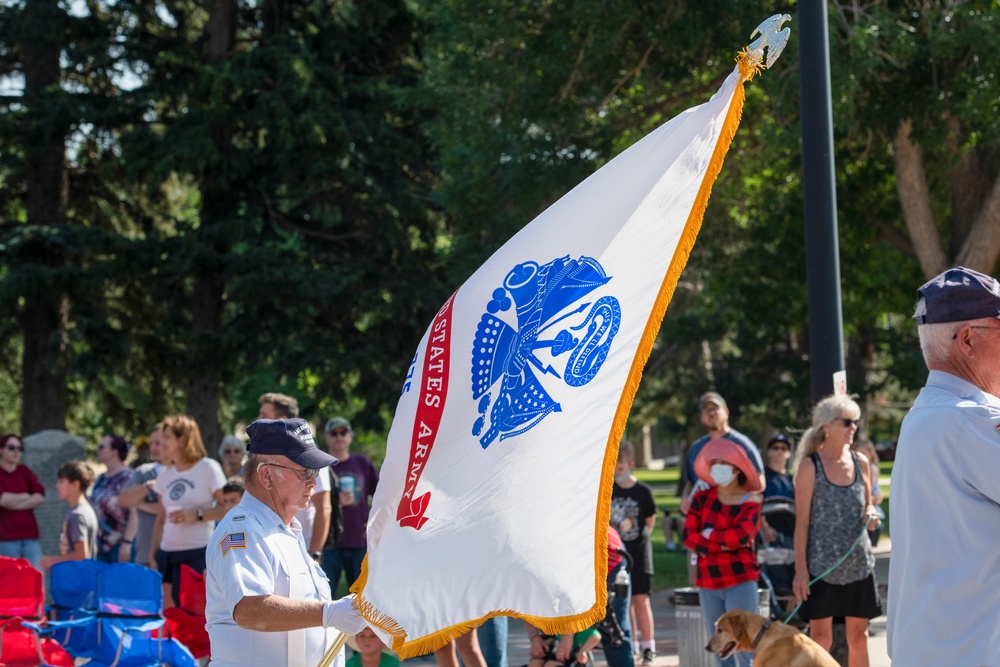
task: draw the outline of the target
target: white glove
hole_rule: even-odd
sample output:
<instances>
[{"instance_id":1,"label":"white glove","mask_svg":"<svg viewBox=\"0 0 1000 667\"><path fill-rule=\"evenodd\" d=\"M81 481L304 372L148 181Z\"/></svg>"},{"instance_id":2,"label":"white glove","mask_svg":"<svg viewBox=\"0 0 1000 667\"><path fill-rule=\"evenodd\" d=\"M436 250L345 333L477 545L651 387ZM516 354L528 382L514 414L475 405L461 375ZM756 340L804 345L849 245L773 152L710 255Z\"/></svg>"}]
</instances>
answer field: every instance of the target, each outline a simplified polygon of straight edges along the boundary
<instances>
[{"instance_id":1,"label":"white glove","mask_svg":"<svg viewBox=\"0 0 1000 667\"><path fill-rule=\"evenodd\" d=\"M361 632L367 625L365 619L354 609L353 604L355 595L352 594L338 600L325 603L323 613L323 627L328 628L332 627L350 635L355 635Z\"/></svg>"}]
</instances>

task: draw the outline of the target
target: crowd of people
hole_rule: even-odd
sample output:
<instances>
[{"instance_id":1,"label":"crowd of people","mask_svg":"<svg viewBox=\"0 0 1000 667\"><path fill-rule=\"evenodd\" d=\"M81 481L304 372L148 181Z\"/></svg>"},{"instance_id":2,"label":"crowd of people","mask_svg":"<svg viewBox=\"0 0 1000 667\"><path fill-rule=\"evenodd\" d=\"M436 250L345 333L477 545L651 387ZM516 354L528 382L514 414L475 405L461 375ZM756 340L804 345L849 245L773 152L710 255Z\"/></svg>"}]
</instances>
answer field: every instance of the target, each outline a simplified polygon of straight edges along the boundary
<instances>
[{"instance_id":1,"label":"crowd of people","mask_svg":"<svg viewBox=\"0 0 1000 667\"><path fill-rule=\"evenodd\" d=\"M179 604L180 569L185 564L200 573L205 572L207 550L215 525L243 499L245 466L249 454L246 441L235 434L226 435L218 446L218 460L208 456L198 425L191 417L175 414L155 424L148 437L131 443L120 435L109 434L97 445L95 464L84 460L67 461L59 467L55 485L58 496L70 505L60 531L58 553L43 554L34 509L45 501L45 488L32 470L21 462L25 442L15 434L3 435L0 443L0 555L27 559L35 568L46 569L66 560L96 559L108 563L135 563L158 570L162 576L165 608ZM327 422L324 435L328 448L336 456L337 464L318 470L308 506L295 513L312 560L324 570L336 591L342 572L347 589L357 580L366 550L366 528L371 499L378 484L378 470L367 456L349 451L354 436L349 420L336 416ZM261 395L258 420L286 420L298 417L297 400L284 394L272 393Z\"/></svg>"},{"instance_id":2,"label":"crowd of people","mask_svg":"<svg viewBox=\"0 0 1000 667\"><path fill-rule=\"evenodd\" d=\"M795 479L788 470L794 443L790 437L776 433L765 445L767 465L753 442L730 426L728 405L718 392L706 392L698 402L699 416L708 433L690 446L682 475L681 517L665 517L665 528L690 554L693 583L698 586L707 629L725 610L756 610L759 572L755 555L757 532L766 543L795 540L797 573L793 584L814 639L829 647L831 617L847 616L850 651L863 656L868 619L881 613L874 584L870 541L824 579L809 582L850 546L854 526L863 512L871 512L876 481L870 459L851 448L861 410L848 397L834 396L819 403L798 451ZM102 439L95 458L106 470L97 477L87 461L69 461L59 469L56 489L71 507L63 523L58 554L42 555L32 509L44 500L44 488L27 466L17 465L24 445L17 435L4 435L0 473L6 512L0 531L0 554L26 557L42 569L64 560L94 558L107 562L136 562L158 570L163 577L164 607L179 604L180 568L185 565L204 573L209 542L215 525L243 498L247 442L227 434L217 448L218 459L209 457L194 419L176 414L154 425L139 457L123 437L111 434ZM335 588L342 576L348 589L359 578L365 553L369 501L378 485L378 471L369 458L350 451L353 433L349 420L333 416L322 431L327 450L338 463L316 471L308 503L295 513L307 551ZM637 459L631 442L621 441L613 486L610 531L628 556L630 590L614 607L625 650L604 647L613 667L652 663L656 655L651 594L653 569L652 537L658 512L652 490L632 473ZM506 663L507 618L498 616L435 652L440 667L461 663L474 667L503 667ZM529 625L533 658L542 667L587 664L591 649L603 640L597 631L560 637L544 636ZM794 530L761 521L760 504L767 495L794 498L798 517ZM274 393L261 396L258 420L294 420L299 415L295 398ZM609 553L609 589L623 560ZM358 649L377 643L367 636L357 643ZM740 653L724 664L744 664Z\"/></svg>"},{"instance_id":3,"label":"crowd of people","mask_svg":"<svg viewBox=\"0 0 1000 667\"><path fill-rule=\"evenodd\" d=\"M61 561L94 558L108 563L135 562L157 569L163 576L165 606L178 603L179 569L184 565L207 574L209 627L220 664L239 663L248 631L272 631L251 638L263 654L291 657L296 650L314 654L328 628L338 628L356 635L351 667L393 667L397 662L351 607L350 599L331 600L342 575L349 589L361 574L370 501L378 483L378 470L367 457L350 451L354 432L348 419L333 416L324 426L325 451L318 449L294 399L280 394L264 394L257 420L248 427L249 443L232 434L221 441L217 460L209 457L194 419L181 415L166 417L151 430L143 458L119 435L104 436L96 452L102 475L84 460L67 461L57 470L56 491L69 504L56 554L42 554L34 511L45 499L45 487L21 460L25 442L15 434L0 435L0 555L28 559L35 567L50 568ZM663 516L668 550L686 549L708 635L724 612L759 610L760 548L790 548L794 553L793 591L797 612L816 642L830 650L834 616L845 620L849 665L866 667L868 622L883 612L874 576L874 554L882 512L877 454L869 442L857 438L862 409L849 395L835 394L818 401L797 448L791 436L776 432L765 441L763 455L751 439L731 427L727 401L711 390L698 400L698 415L707 433L688 447L681 478L680 516ZM893 498L894 540L905 544L890 573L890 652L911 657L928 650L951 659L944 634L974 597L983 611L978 654L984 661L998 640L990 619L995 595L955 595L954 586L981 586L995 576L991 555L962 552L962 545L976 544L974 532L995 521L996 477L991 475L1000 429L1000 336L1000 282L962 267L947 271L920 288L916 318L930 377L902 428L897 463ZM636 451L622 440L615 469L608 534L609 630L603 625L578 633L549 637L527 624L532 667L581 667L591 661L590 650L602 644L609 667L653 664L656 654L650 596L653 571L652 537L658 512L652 490L635 476ZM434 652L439 667L506 667L507 617L498 616ZM921 547L927 520L955 537L938 554ZM794 504L794 519L764 515L761 508L777 498ZM311 587L276 565L275 549L286 562L302 565ZM242 551L242 567L219 568L229 550ZM919 480L927 478L947 497L941 507ZM748 653L736 653L721 663L727 667L750 664ZM933 449L938 442L958 442L951 460ZM965 564L946 577L947 557ZM224 532L220 550L207 547ZM966 585L966 571L981 573ZM966 513L950 513L948 502Z\"/></svg>"}]
</instances>

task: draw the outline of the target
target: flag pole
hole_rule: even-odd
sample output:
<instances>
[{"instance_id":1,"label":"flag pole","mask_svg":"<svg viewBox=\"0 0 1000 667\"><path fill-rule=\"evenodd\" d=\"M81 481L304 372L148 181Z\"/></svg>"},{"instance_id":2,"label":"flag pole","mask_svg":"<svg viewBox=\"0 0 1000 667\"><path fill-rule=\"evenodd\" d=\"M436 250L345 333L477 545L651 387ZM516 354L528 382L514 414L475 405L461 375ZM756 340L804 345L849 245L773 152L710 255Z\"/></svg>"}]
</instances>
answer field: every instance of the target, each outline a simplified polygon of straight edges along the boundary
<instances>
[{"instance_id":1,"label":"flag pole","mask_svg":"<svg viewBox=\"0 0 1000 667\"><path fill-rule=\"evenodd\" d=\"M347 633L340 632L331 646L324 655L317 667L330 667L336 656L343 647L347 639Z\"/></svg>"}]
</instances>

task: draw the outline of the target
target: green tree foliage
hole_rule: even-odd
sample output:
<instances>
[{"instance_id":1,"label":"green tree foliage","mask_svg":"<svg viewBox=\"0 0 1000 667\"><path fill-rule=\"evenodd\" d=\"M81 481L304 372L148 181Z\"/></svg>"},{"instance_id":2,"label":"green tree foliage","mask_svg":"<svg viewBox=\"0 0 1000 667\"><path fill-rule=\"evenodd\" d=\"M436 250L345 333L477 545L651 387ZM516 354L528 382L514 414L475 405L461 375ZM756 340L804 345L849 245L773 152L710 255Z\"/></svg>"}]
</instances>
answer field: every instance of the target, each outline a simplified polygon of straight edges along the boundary
<instances>
[{"instance_id":1,"label":"green tree foliage","mask_svg":"<svg viewBox=\"0 0 1000 667\"><path fill-rule=\"evenodd\" d=\"M307 2L303 0L136 2L0 2L0 334L4 358L0 388L10 415L21 413L26 432L65 423L73 430L141 432L167 412L187 410L197 417L210 444L235 423L255 416L257 395L272 389L296 395L307 418L347 414L360 430L384 431L417 341L438 306L486 257L547 206L651 129L714 94L758 22L779 11L795 15L795 5L723 0L612 0ZM829 2L842 282L849 387L867 400L873 436L891 437L897 409L923 380L911 317L915 286L946 265L959 262L991 272L1000 252L997 85L1000 7L992 0L833 2ZM693 406L699 392L716 387L731 401L736 424L752 435L804 425L809 407L807 307L801 179L797 34L793 19L791 44L773 69L748 85L744 119L714 190L702 232L663 324L633 410L634 427L658 421L662 438L682 440L700 432Z\"/></svg>"},{"instance_id":2,"label":"green tree foliage","mask_svg":"<svg viewBox=\"0 0 1000 667\"><path fill-rule=\"evenodd\" d=\"M65 20L108 23L96 60L77 67L100 64L118 108L115 125L82 133L75 173L83 174L85 163L101 163L98 197L70 213L83 229L106 217L116 222L102 236L73 229L57 239L74 253L74 273L57 286L45 284L38 293L50 300L56 288L75 284L65 328L72 332L67 384L81 392L74 402L99 418L85 416L72 425L142 431L167 410L185 409L200 420L208 444L218 439L220 410L235 420L255 417L255 400L240 395L265 368L278 388L339 406L363 395L356 421L362 426L384 428L385 406L393 403L417 338L445 294L436 275L438 222L427 202L429 153L415 120L397 99L417 82L417 25L400 4L390 1L357 6L352 3L269 2L252 7L222 1L207 8L199 3L86 5L90 15ZM28 268L23 261L10 261L3 283L13 303ZM252 414L233 414L229 403L254 404ZM65 90L75 74L63 72ZM81 185L72 195L95 192ZM89 290L93 301L77 297Z\"/></svg>"},{"instance_id":3,"label":"green tree foliage","mask_svg":"<svg viewBox=\"0 0 1000 667\"><path fill-rule=\"evenodd\" d=\"M433 27L426 54L426 82L440 111L429 131L441 153L443 201L470 242L488 252L594 169L659 123L708 97L728 72L734 52L749 41L749 30L769 14L786 11L795 17L794 7L756 3L619 3L556 2L504 3L436 3L427 20ZM1000 230L993 218L996 171L984 157L994 155L996 116L996 2L830 3L837 177L849 387L870 403L875 437L890 437L895 424L881 418L880 404L909 397L924 377L910 316L915 289L925 277L922 240L911 232L906 189L899 185L899 126L911 118L918 147L935 155L919 197L934 213L932 227L952 250L945 263L962 260L961 248ZM717 388L730 398L736 419L754 436L773 428L801 428L809 413L808 337L802 214L797 39L794 20L792 42L774 69L749 85L744 121L713 194L700 237L661 330L632 413L636 423L660 419L668 436L682 439L700 431L692 404L701 390ZM983 218L978 235L971 230L969 210ZM490 210L498 224L488 229L478 223ZM448 130L461 126L460 140L448 140ZM976 265L989 272L996 254Z\"/></svg>"}]
</instances>

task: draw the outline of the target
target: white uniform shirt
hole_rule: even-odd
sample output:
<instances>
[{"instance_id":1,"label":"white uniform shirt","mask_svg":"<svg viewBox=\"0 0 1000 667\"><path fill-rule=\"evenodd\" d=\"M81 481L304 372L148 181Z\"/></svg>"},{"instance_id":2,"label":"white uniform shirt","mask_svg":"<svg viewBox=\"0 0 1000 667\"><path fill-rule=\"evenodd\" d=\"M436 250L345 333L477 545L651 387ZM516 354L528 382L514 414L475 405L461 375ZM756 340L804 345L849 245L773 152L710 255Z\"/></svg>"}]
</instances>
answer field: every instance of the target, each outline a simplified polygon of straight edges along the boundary
<instances>
[{"instance_id":1,"label":"white uniform shirt","mask_svg":"<svg viewBox=\"0 0 1000 667\"><path fill-rule=\"evenodd\" d=\"M311 502L307 508L297 513L295 517L301 525L303 539L308 550L311 543L313 532L313 528L316 511L316 506ZM316 478L317 483L314 489L314 494L322 492L330 492L331 486L328 468L322 468Z\"/></svg>"},{"instance_id":2,"label":"white uniform shirt","mask_svg":"<svg viewBox=\"0 0 1000 667\"><path fill-rule=\"evenodd\" d=\"M933 370L902 425L890 484L891 553L887 616L888 652L895 666L946 665L950 667L976 667L1000 664L1000 399L955 376Z\"/></svg>"},{"instance_id":3,"label":"white uniform shirt","mask_svg":"<svg viewBox=\"0 0 1000 667\"><path fill-rule=\"evenodd\" d=\"M233 608L245 597L271 594L297 600L326 601L331 599L330 585L323 571L308 555L297 520L293 519L291 527L285 525L277 514L247 491L240 504L230 510L213 533L207 549L206 603L206 626L210 637L213 667L256 665L299 667L316 667L338 634L334 629L313 628L288 632L260 632L240 628L233 619ZM333 665L343 667L345 654L342 649Z\"/></svg>"}]
</instances>

